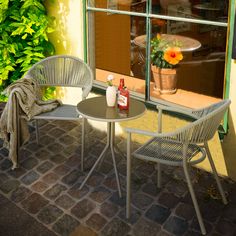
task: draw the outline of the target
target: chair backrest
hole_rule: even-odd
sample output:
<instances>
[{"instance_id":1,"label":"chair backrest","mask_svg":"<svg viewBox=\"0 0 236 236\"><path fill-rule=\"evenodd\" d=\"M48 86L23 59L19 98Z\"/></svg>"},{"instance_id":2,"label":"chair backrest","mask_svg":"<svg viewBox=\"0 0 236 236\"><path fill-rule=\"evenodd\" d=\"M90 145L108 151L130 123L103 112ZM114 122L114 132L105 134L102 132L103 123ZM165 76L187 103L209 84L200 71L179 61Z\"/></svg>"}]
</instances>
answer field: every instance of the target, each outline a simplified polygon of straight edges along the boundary
<instances>
[{"instance_id":1,"label":"chair backrest","mask_svg":"<svg viewBox=\"0 0 236 236\"><path fill-rule=\"evenodd\" d=\"M178 136L179 141L191 143L203 143L213 138L214 135L218 129L219 126L231 102L230 100L226 99L205 108L194 111L197 113L195 115L199 117L198 119L190 124L189 124L181 129L183 130L180 129Z\"/></svg>"},{"instance_id":2,"label":"chair backrest","mask_svg":"<svg viewBox=\"0 0 236 236\"><path fill-rule=\"evenodd\" d=\"M93 79L93 74L89 66L84 62L80 59L76 57L68 55L54 55L56 56L51 56L44 59L38 62L31 67L26 74L27 77L32 77L37 81L39 85L44 86L53 86L74 87L78 87L82 88L83 92L82 97L86 98L92 87Z\"/></svg>"}]
</instances>

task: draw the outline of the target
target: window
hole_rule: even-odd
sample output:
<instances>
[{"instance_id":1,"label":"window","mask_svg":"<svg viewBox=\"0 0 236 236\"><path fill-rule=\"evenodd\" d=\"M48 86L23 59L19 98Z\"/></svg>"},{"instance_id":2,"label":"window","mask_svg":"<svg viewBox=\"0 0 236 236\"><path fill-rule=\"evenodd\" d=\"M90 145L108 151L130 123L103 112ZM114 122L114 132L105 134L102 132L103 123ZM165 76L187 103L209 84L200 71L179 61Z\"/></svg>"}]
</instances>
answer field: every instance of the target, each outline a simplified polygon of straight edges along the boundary
<instances>
[{"instance_id":1,"label":"window","mask_svg":"<svg viewBox=\"0 0 236 236\"><path fill-rule=\"evenodd\" d=\"M227 34L228 1L208 0L106 0L87 0L88 24L88 51L89 61L95 72L96 78L96 85L102 88L106 87L105 81L107 76L111 73L115 75L115 82L118 86L120 78L125 78L126 85L134 96L137 96L148 102L152 103L161 102L166 103L173 102L179 105L192 108L196 108L223 98L225 78L225 65ZM159 34L172 42L176 41L182 52L183 58L178 65L176 90L172 94L161 91L157 88L151 69L151 61L150 54L152 49L150 41Z\"/></svg>"}]
</instances>

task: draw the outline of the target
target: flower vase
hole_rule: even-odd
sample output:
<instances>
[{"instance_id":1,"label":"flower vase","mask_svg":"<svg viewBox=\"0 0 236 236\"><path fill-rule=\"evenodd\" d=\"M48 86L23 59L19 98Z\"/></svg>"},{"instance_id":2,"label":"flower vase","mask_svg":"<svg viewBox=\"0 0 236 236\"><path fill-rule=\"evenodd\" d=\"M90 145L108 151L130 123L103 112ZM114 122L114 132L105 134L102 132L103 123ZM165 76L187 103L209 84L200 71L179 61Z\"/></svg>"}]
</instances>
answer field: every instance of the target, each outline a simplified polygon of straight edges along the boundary
<instances>
[{"instance_id":1,"label":"flower vase","mask_svg":"<svg viewBox=\"0 0 236 236\"><path fill-rule=\"evenodd\" d=\"M106 90L106 98L107 106L110 107L114 107L116 103L116 87L114 86L108 86Z\"/></svg>"},{"instance_id":2,"label":"flower vase","mask_svg":"<svg viewBox=\"0 0 236 236\"><path fill-rule=\"evenodd\" d=\"M162 94L173 94L176 92L177 78L177 71L176 69L162 68L157 67L153 65L152 64L151 68L155 84L154 89L154 90L158 91Z\"/></svg>"}]
</instances>

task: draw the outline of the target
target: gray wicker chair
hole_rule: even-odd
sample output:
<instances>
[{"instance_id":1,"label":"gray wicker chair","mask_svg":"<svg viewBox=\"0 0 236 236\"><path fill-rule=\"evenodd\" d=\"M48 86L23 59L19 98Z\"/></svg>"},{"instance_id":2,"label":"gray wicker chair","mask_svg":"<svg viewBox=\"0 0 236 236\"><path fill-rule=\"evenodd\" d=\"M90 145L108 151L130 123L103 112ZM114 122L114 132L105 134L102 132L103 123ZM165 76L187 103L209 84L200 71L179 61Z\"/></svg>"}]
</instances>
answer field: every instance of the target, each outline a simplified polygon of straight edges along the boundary
<instances>
[{"instance_id":1,"label":"gray wicker chair","mask_svg":"<svg viewBox=\"0 0 236 236\"><path fill-rule=\"evenodd\" d=\"M230 104L230 100L224 100L205 108L191 111L192 112L183 112L184 114L194 118L194 121L180 128L173 132L165 133L161 133L161 127L162 111L167 110L181 113L178 109L162 106L157 106L158 110L158 132L152 132L129 128L125 128L128 135L127 140L127 205L126 214L128 219L130 216L130 204L131 174L131 153L130 149L131 141L131 135L132 133L144 135L153 137L149 141L132 153L132 156L136 158L157 163L158 170L157 183L159 188L161 185L161 164L176 166L182 166L194 206L202 234L206 234L206 231L193 188L187 166L199 163L208 157L216 182L224 204L228 204L218 176L216 170L208 145L208 141L213 138L222 120L224 115Z\"/></svg>"},{"instance_id":2,"label":"gray wicker chair","mask_svg":"<svg viewBox=\"0 0 236 236\"><path fill-rule=\"evenodd\" d=\"M86 98L91 90L93 81L93 74L89 66L77 57L66 55L57 55L48 57L40 61L32 66L25 75L27 77L31 77L37 80L38 84L42 86L78 87L82 89L82 100L86 99ZM76 106L72 105L63 104L50 112L43 113L32 118L36 121L36 138L39 143L39 133L37 121L42 119L49 120L78 120L82 119L82 135L81 158L81 169L83 170L84 143L85 125L85 119L78 115L76 108Z\"/></svg>"}]
</instances>

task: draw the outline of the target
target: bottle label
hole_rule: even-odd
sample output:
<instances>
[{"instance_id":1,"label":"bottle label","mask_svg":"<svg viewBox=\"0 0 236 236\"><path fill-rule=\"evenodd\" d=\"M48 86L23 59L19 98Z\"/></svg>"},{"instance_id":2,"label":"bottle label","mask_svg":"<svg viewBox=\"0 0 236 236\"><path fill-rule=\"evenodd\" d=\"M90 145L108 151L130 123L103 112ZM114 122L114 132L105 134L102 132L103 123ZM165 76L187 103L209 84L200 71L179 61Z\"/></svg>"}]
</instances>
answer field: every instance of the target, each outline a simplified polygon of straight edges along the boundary
<instances>
[{"instance_id":1,"label":"bottle label","mask_svg":"<svg viewBox=\"0 0 236 236\"><path fill-rule=\"evenodd\" d=\"M120 106L127 106L128 101L127 97L120 94L118 100L119 107Z\"/></svg>"}]
</instances>

